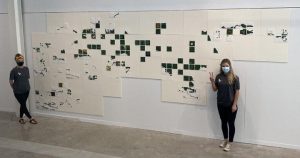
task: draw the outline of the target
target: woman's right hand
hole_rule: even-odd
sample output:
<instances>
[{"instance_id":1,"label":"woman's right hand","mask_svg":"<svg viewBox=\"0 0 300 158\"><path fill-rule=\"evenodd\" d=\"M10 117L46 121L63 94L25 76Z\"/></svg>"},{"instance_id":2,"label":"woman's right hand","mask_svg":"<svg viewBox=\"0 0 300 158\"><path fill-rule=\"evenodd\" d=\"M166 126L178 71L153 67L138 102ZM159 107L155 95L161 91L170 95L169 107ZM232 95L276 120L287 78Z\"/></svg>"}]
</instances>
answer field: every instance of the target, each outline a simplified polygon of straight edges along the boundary
<instances>
[{"instance_id":1,"label":"woman's right hand","mask_svg":"<svg viewBox=\"0 0 300 158\"><path fill-rule=\"evenodd\" d=\"M213 72L209 72L210 76L210 80L213 84L214 82L214 77Z\"/></svg>"}]
</instances>

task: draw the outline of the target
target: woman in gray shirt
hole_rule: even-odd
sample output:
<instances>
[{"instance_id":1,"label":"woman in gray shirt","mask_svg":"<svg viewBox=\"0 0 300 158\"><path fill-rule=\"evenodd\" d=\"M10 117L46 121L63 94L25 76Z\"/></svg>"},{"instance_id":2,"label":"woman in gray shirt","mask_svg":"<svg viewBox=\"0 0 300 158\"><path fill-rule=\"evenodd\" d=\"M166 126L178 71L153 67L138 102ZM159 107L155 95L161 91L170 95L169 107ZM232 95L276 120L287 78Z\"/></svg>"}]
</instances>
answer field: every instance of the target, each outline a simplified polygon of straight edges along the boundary
<instances>
[{"instance_id":1,"label":"woman in gray shirt","mask_svg":"<svg viewBox=\"0 0 300 158\"><path fill-rule=\"evenodd\" d=\"M25 124L25 120L23 118L24 113L29 119L31 124L37 124L37 120L33 119L28 110L26 106L26 102L30 91L29 77L30 79L29 71L28 67L24 66L23 67L24 62L24 58L23 55L19 54L16 54L15 56L15 60L17 64L17 66L12 69L10 73L10 77L9 81L12 88L15 96L18 101L20 104L20 117L19 121L21 124Z\"/></svg>"}]
</instances>

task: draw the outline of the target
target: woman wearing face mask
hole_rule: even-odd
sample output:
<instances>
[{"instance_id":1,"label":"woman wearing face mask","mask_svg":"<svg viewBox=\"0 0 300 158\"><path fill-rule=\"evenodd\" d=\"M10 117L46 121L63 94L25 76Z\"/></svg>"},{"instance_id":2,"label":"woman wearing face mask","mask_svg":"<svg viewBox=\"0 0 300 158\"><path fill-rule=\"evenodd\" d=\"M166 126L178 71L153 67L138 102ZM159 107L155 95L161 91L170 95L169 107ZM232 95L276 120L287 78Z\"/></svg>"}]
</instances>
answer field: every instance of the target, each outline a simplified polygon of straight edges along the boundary
<instances>
[{"instance_id":1,"label":"woman wearing face mask","mask_svg":"<svg viewBox=\"0 0 300 158\"><path fill-rule=\"evenodd\" d=\"M32 124L37 124L37 120L33 119L28 110L26 106L26 102L29 94L30 89L29 78L30 78L29 71L28 67L24 66L23 67L24 61L24 57L20 54L16 54L15 56L15 60L17 64L17 66L12 69L10 73L10 77L9 81L12 88L15 96L18 101L20 104L20 116L19 123L24 124L25 124L25 120L23 118L24 113L29 119L29 122Z\"/></svg>"},{"instance_id":2,"label":"woman wearing face mask","mask_svg":"<svg viewBox=\"0 0 300 158\"><path fill-rule=\"evenodd\" d=\"M239 95L240 84L238 76L234 74L231 63L229 59L224 59L221 61L220 68L220 72L214 80L214 76L212 72L210 72L210 79L213 91L217 91L217 101L218 109L222 125L222 130L224 138L224 140L220 145L221 149L222 147L224 151L230 151L231 146L234 138L235 130L235 126L234 124L237 112L238 106L237 108L237 103Z\"/></svg>"}]
</instances>

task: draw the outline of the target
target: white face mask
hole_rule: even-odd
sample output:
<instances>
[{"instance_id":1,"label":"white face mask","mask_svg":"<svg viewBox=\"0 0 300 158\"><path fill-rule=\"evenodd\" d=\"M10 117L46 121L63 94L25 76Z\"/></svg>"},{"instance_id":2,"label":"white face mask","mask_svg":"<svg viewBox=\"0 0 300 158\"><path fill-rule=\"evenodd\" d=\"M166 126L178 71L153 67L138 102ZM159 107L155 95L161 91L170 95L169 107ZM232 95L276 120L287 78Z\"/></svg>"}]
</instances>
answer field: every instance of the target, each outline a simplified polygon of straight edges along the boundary
<instances>
[{"instance_id":1,"label":"white face mask","mask_svg":"<svg viewBox=\"0 0 300 158\"><path fill-rule=\"evenodd\" d=\"M230 71L230 67L228 66L222 66L222 71L226 74Z\"/></svg>"}]
</instances>

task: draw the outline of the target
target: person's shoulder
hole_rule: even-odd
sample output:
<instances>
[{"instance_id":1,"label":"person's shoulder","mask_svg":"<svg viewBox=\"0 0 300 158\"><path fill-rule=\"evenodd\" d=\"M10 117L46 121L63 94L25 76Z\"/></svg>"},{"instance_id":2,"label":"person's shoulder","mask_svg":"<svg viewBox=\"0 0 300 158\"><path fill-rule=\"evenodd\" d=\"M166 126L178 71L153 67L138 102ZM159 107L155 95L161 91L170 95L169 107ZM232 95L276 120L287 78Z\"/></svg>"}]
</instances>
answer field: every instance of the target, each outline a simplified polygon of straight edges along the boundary
<instances>
[{"instance_id":1,"label":"person's shoulder","mask_svg":"<svg viewBox=\"0 0 300 158\"><path fill-rule=\"evenodd\" d=\"M219 73L216 75L216 78L220 78L222 75L223 74Z\"/></svg>"},{"instance_id":2,"label":"person's shoulder","mask_svg":"<svg viewBox=\"0 0 300 158\"><path fill-rule=\"evenodd\" d=\"M11 70L11 72L12 72L16 71L17 67L13 67Z\"/></svg>"}]
</instances>

